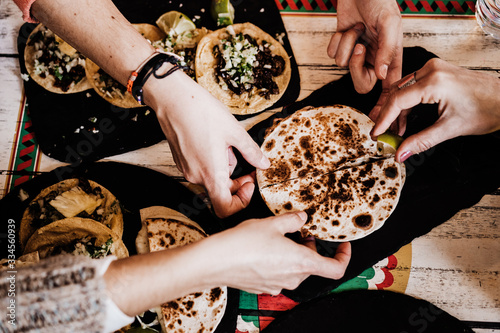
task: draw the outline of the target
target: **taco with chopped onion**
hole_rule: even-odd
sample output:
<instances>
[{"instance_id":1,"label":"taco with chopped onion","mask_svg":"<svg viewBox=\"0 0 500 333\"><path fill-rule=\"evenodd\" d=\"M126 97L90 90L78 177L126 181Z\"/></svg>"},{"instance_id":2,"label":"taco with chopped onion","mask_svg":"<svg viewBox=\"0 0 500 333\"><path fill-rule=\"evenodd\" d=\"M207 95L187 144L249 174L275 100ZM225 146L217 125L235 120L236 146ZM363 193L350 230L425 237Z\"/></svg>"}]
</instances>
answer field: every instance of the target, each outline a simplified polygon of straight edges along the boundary
<instances>
[{"instance_id":1,"label":"taco with chopped onion","mask_svg":"<svg viewBox=\"0 0 500 333\"><path fill-rule=\"evenodd\" d=\"M271 36L251 23L244 23L229 26L207 34L198 44L195 63L197 82L208 90L217 98L227 106L233 114L250 114L262 111L271 106L279 100L287 88L291 77L291 69L289 57L283 46Z\"/></svg>"},{"instance_id":2,"label":"taco with chopped onion","mask_svg":"<svg viewBox=\"0 0 500 333\"><path fill-rule=\"evenodd\" d=\"M123 217L119 202L111 192L99 184L93 181L81 178L72 178L60 182L46 188L39 193L30 203L25 211L21 220L19 232L19 240L22 247L24 247L31 236L39 229L58 221L76 217L83 218L90 221L94 220L106 227L111 229L114 233L121 237L123 233Z\"/></svg>"},{"instance_id":3,"label":"taco with chopped onion","mask_svg":"<svg viewBox=\"0 0 500 333\"><path fill-rule=\"evenodd\" d=\"M85 68L86 58L79 52L63 40L42 24L39 24L32 32L29 37L24 52L24 58L27 71L31 78L41 86L53 93L65 94L81 92L91 88L90 84L86 77Z\"/></svg>"},{"instance_id":4,"label":"taco with chopped onion","mask_svg":"<svg viewBox=\"0 0 500 333\"><path fill-rule=\"evenodd\" d=\"M60 254L83 255L95 259L102 258L112 254L119 258L128 257L128 250L119 236L110 229L102 224L90 219L74 217L58 221L45 226L37 230L30 238L25 246L24 253L38 252L41 259Z\"/></svg>"},{"instance_id":5,"label":"taco with chopped onion","mask_svg":"<svg viewBox=\"0 0 500 333\"><path fill-rule=\"evenodd\" d=\"M85 68L86 72L86 76L91 85L98 94L108 102L116 106L124 108L134 108L143 106L127 91L126 86L124 86L113 78L92 61L87 59ZM165 34L158 28L150 24L133 24L134 28L138 31L148 40L153 43L164 38Z\"/></svg>"}]
</instances>

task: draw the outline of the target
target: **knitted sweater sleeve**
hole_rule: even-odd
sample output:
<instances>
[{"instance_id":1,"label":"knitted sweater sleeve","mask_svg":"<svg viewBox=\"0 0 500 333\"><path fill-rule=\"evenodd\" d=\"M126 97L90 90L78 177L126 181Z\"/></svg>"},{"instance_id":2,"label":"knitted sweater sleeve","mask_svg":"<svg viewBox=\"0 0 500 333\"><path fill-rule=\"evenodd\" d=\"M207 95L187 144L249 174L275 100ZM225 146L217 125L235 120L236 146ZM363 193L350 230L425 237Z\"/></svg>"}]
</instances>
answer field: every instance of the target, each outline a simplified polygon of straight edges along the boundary
<instances>
[{"instance_id":1,"label":"knitted sweater sleeve","mask_svg":"<svg viewBox=\"0 0 500 333\"><path fill-rule=\"evenodd\" d=\"M104 332L106 324L107 308L110 300L106 292L105 284L102 274L109 264L111 258L97 259L92 259L82 256L60 255L42 261L32 266L22 267L17 270L5 270L0 273L0 307L7 310L7 320L0 321L0 332L57 332L61 331L72 332Z\"/></svg>"},{"instance_id":2,"label":"knitted sweater sleeve","mask_svg":"<svg viewBox=\"0 0 500 333\"><path fill-rule=\"evenodd\" d=\"M37 0L12 0L15 2L22 12L23 16L23 20L30 23L37 23L37 20L32 17L31 14L31 8L32 4Z\"/></svg>"}]
</instances>

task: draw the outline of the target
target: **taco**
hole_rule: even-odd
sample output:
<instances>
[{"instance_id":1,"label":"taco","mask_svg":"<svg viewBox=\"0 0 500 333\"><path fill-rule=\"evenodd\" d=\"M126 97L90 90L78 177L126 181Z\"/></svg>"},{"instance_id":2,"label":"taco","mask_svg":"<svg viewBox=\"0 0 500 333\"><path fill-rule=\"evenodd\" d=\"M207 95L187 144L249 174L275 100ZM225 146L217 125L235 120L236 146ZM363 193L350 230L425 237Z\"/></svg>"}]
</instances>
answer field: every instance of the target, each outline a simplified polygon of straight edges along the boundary
<instances>
[{"instance_id":1,"label":"taco","mask_svg":"<svg viewBox=\"0 0 500 333\"><path fill-rule=\"evenodd\" d=\"M269 208L275 215L293 211L307 211L309 218L301 231L304 236L310 236L329 241L349 241L364 237L380 228L395 208L398 202L405 179L405 165L395 162L393 149L370 139L370 132L374 124L367 116L350 107L336 105L336 106L302 110L276 123L267 133L261 148L263 152L271 161L271 167L266 170L257 170L257 181L261 195Z\"/></svg>"},{"instance_id":2,"label":"taco","mask_svg":"<svg viewBox=\"0 0 500 333\"><path fill-rule=\"evenodd\" d=\"M80 92L92 88L86 77L85 70L86 59L82 54L65 42L42 24L39 24L32 32L29 37L24 52L24 58L27 71L31 78L41 86L53 93L66 94Z\"/></svg>"},{"instance_id":3,"label":"taco","mask_svg":"<svg viewBox=\"0 0 500 333\"><path fill-rule=\"evenodd\" d=\"M227 287L220 287L197 292L163 304L154 310L162 327L162 332L176 333L203 332L214 332L224 315L227 301ZM201 240L207 236L198 224L177 211L164 207L155 206L140 210L143 225L136 240L137 253L143 253L171 249Z\"/></svg>"},{"instance_id":4,"label":"taco","mask_svg":"<svg viewBox=\"0 0 500 333\"><path fill-rule=\"evenodd\" d=\"M195 60L197 47L200 40L210 31L203 27L202 28L198 28L191 31L187 31L179 35L172 29L167 33L165 38L152 43L154 47L163 51L174 53L183 58L177 65L181 66L184 72L193 79L196 79L195 66Z\"/></svg>"},{"instance_id":5,"label":"taco","mask_svg":"<svg viewBox=\"0 0 500 333\"><path fill-rule=\"evenodd\" d=\"M21 220L19 232L19 240L22 247L24 247L27 241L36 230L57 221L75 217L79 217L94 220L109 228L116 234L121 237L123 233L123 218L119 202L114 195L105 188L91 180L72 178L57 183L42 190L30 203L25 211Z\"/></svg>"},{"instance_id":6,"label":"taco","mask_svg":"<svg viewBox=\"0 0 500 333\"><path fill-rule=\"evenodd\" d=\"M97 93L108 102L116 106L123 108L135 108L143 106L128 92L125 86L124 86L113 78L92 61L87 58L85 69L87 78L91 85ZM165 35L160 29L150 24L133 24L134 28L142 34L147 39L152 43L155 41L163 39Z\"/></svg>"},{"instance_id":7,"label":"taco","mask_svg":"<svg viewBox=\"0 0 500 333\"><path fill-rule=\"evenodd\" d=\"M60 254L84 255L94 259L102 258L112 254L119 258L128 257L128 251L121 239L113 231L102 224L90 219L80 218L75 217L58 221L45 226L35 231L28 241L24 249L24 253L31 253L37 251L41 259Z\"/></svg>"},{"instance_id":8,"label":"taco","mask_svg":"<svg viewBox=\"0 0 500 333\"><path fill-rule=\"evenodd\" d=\"M271 106L279 100L287 88L291 77L291 70L289 57L283 46L272 37L251 23L244 23L229 26L207 34L198 44L195 63L197 81L228 107L232 113L241 115L259 112Z\"/></svg>"}]
</instances>

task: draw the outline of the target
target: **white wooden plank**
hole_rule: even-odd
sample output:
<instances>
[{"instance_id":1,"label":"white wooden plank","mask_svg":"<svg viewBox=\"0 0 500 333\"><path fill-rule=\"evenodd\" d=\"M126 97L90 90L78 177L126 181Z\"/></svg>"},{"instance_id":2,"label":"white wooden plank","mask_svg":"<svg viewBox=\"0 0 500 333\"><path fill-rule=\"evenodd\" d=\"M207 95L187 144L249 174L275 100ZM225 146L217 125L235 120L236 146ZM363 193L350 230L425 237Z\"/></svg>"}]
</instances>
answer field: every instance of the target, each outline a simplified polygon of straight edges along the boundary
<instances>
[{"instance_id":1,"label":"white wooden plank","mask_svg":"<svg viewBox=\"0 0 500 333\"><path fill-rule=\"evenodd\" d=\"M17 38L19 31L19 29L23 23L21 12L14 2L10 0L0 0L0 54L17 54Z\"/></svg>"}]
</instances>

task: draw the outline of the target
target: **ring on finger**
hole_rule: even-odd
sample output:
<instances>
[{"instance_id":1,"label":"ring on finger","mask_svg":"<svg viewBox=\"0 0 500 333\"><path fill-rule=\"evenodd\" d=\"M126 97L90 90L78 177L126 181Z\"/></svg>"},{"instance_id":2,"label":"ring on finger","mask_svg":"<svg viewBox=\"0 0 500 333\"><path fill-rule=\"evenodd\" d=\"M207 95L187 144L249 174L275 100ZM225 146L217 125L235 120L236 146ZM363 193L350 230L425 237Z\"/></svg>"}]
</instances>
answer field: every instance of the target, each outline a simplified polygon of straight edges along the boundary
<instances>
[{"instance_id":1,"label":"ring on finger","mask_svg":"<svg viewBox=\"0 0 500 333\"><path fill-rule=\"evenodd\" d=\"M416 72L413 72L412 74L402 81L397 85L398 89L402 89L406 87L410 86L416 83L417 82L416 77Z\"/></svg>"}]
</instances>

